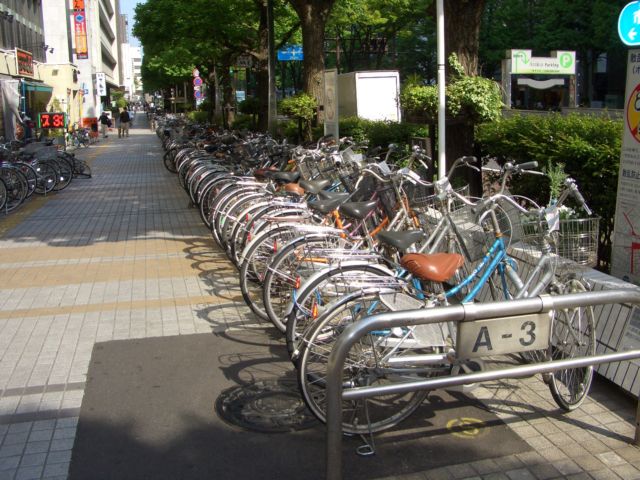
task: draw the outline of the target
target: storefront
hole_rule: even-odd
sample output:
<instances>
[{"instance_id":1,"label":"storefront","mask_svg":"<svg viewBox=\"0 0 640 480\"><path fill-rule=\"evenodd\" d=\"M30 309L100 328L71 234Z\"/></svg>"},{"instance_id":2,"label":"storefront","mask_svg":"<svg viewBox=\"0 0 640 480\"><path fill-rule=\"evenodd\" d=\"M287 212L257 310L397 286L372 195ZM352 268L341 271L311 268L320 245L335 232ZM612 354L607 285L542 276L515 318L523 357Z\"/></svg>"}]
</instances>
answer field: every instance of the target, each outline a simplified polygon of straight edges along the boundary
<instances>
[{"instance_id":1,"label":"storefront","mask_svg":"<svg viewBox=\"0 0 640 480\"><path fill-rule=\"evenodd\" d=\"M0 135L8 139L22 138L24 131L22 127L22 121L26 114L32 119L37 118L38 112L46 110L52 95L53 87L44 83L41 78L40 71L43 64L34 61L31 52L16 49L12 51L3 51L6 60L0 63L0 116L2 120L0 127Z\"/></svg>"}]
</instances>

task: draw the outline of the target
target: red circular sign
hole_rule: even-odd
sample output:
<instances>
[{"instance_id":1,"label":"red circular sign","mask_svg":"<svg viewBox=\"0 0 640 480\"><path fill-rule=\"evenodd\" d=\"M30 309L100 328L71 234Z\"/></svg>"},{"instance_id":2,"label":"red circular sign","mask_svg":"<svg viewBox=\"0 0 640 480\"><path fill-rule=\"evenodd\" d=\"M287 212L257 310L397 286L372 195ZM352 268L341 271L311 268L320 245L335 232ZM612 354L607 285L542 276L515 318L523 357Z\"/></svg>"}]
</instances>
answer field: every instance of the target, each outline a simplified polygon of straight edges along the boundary
<instances>
[{"instance_id":1,"label":"red circular sign","mask_svg":"<svg viewBox=\"0 0 640 480\"><path fill-rule=\"evenodd\" d=\"M201 86L203 82L201 77L195 77L193 80L193 85L196 86Z\"/></svg>"},{"instance_id":2,"label":"red circular sign","mask_svg":"<svg viewBox=\"0 0 640 480\"><path fill-rule=\"evenodd\" d=\"M628 100L626 115L627 125L631 134L636 141L640 142L640 133L639 129L640 125L640 84L635 87Z\"/></svg>"}]
</instances>

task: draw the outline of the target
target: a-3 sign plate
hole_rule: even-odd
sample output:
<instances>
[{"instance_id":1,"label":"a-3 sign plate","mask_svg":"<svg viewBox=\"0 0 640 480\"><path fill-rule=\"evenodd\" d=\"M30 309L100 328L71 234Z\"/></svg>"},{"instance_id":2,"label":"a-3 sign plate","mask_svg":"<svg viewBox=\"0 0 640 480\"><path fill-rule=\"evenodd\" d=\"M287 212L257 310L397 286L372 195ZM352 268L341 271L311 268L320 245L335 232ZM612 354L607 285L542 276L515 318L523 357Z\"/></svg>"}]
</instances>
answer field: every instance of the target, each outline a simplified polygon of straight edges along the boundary
<instances>
[{"instance_id":1,"label":"a-3 sign plate","mask_svg":"<svg viewBox=\"0 0 640 480\"><path fill-rule=\"evenodd\" d=\"M626 5L620 13L618 21L618 33L623 43L629 46L640 46L640 1L635 1Z\"/></svg>"},{"instance_id":2,"label":"a-3 sign plate","mask_svg":"<svg viewBox=\"0 0 640 480\"><path fill-rule=\"evenodd\" d=\"M545 349L549 347L551 318L550 313L537 314L506 317L484 320L464 322L459 322L457 356L462 359Z\"/></svg>"}]
</instances>

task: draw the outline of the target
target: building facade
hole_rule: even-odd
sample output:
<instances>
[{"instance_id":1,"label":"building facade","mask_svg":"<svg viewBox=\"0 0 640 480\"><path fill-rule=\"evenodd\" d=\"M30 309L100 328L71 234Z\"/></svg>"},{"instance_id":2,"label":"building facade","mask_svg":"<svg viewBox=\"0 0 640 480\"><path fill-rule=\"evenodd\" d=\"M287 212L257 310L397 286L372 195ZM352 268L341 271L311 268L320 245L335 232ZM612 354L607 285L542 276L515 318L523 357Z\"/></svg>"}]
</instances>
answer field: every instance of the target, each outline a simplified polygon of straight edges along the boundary
<instances>
[{"instance_id":1,"label":"building facade","mask_svg":"<svg viewBox=\"0 0 640 480\"><path fill-rule=\"evenodd\" d=\"M24 115L34 118L42 111L64 111L67 115L69 126L77 123L86 126L93 124L102 111L112 109L112 93L123 88L122 44L126 36L126 29L119 14L119 0L0 0L0 56L0 80L4 89L8 93L0 95L1 120L0 135L11 138L15 136L15 125L19 126ZM10 124L8 130L3 126L8 120Z\"/></svg>"}]
</instances>

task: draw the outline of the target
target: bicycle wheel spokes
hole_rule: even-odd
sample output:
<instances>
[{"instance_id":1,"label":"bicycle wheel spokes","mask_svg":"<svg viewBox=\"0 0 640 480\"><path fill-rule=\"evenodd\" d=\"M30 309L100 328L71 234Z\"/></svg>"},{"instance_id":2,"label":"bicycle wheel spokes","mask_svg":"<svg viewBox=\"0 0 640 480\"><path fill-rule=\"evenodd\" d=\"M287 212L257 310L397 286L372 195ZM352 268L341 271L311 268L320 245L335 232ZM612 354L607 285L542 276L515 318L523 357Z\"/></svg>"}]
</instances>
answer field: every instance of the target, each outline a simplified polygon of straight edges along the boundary
<instances>
[{"instance_id":1,"label":"bicycle wheel spokes","mask_svg":"<svg viewBox=\"0 0 640 480\"><path fill-rule=\"evenodd\" d=\"M373 313L381 313L387 309L376 295L368 295L330 311L303 340L302 354L299 368L298 379L305 401L313 413L323 422L326 418L326 375L329 356L337 339L347 326ZM395 425L413 412L422 402L428 393L422 391L403 394L392 394L361 400L343 402L343 415L342 424L344 432L359 434L384 430ZM382 362L389 348L383 339L389 332L372 332L355 344L349 352L344 366L342 379L343 389L351 388L382 385L399 381L409 375L404 371L397 371Z\"/></svg>"},{"instance_id":2,"label":"bicycle wheel spokes","mask_svg":"<svg viewBox=\"0 0 640 480\"><path fill-rule=\"evenodd\" d=\"M572 309L568 309L556 311L553 323L551 341L551 355L553 360L561 360L595 355L595 324L593 311L592 307L579 307ZM593 366L561 370L553 373L550 383L550 388L553 398L560 407L567 411L573 410L579 406L587 396L593 376ZM578 280L572 279L567 282L565 293L571 293L588 291L586 286Z\"/></svg>"}]
</instances>

